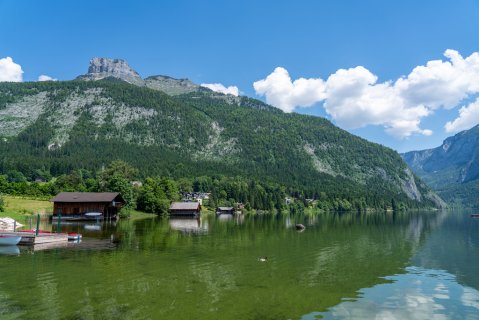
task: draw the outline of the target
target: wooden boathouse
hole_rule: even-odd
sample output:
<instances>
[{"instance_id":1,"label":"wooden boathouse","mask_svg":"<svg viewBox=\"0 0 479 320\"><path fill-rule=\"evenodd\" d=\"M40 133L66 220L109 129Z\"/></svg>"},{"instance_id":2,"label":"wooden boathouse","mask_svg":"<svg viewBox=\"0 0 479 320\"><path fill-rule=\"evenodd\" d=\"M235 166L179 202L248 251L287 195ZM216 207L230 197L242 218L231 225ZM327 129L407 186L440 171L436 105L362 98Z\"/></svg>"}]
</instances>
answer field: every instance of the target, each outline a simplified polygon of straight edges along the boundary
<instances>
[{"instance_id":1,"label":"wooden boathouse","mask_svg":"<svg viewBox=\"0 0 479 320\"><path fill-rule=\"evenodd\" d=\"M234 210L235 211L233 207L219 207L216 209L216 213L217 215L224 214L232 214L230 215L234 214Z\"/></svg>"},{"instance_id":2,"label":"wooden boathouse","mask_svg":"<svg viewBox=\"0 0 479 320\"><path fill-rule=\"evenodd\" d=\"M170 215L177 216L199 216L201 211L201 206L199 202L173 202L170 206L169 210L170 214Z\"/></svg>"},{"instance_id":3,"label":"wooden boathouse","mask_svg":"<svg viewBox=\"0 0 479 320\"><path fill-rule=\"evenodd\" d=\"M62 192L49 201L54 202L54 209L53 213L57 218L60 214L62 217L71 216L76 216L80 217L87 213L97 212L102 214L103 218L116 218L120 210L123 206L125 202L121 195L116 192L102 192L98 193L94 192Z\"/></svg>"}]
</instances>

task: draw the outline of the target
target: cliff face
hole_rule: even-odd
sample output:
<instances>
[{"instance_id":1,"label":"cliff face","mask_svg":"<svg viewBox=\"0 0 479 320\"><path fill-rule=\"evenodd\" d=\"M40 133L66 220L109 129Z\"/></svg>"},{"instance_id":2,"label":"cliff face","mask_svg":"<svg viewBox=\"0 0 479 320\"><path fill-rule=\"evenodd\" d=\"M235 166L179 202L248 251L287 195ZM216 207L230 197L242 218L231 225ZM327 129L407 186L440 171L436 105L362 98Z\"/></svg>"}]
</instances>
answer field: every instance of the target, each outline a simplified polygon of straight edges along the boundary
<instances>
[{"instance_id":1,"label":"cliff face","mask_svg":"<svg viewBox=\"0 0 479 320\"><path fill-rule=\"evenodd\" d=\"M459 133L454 136L445 139L442 145L436 148L419 151L413 151L403 154L402 157L415 173L419 176L430 186L437 191L442 198L449 202L465 206L479 207L479 201L477 197L477 192L479 189L479 126L467 130Z\"/></svg>"},{"instance_id":2,"label":"cliff face","mask_svg":"<svg viewBox=\"0 0 479 320\"><path fill-rule=\"evenodd\" d=\"M113 78L120 79L129 83L141 86L145 85L143 80L140 76L135 70L131 68L125 60L119 59L100 58L94 57L96 58L91 59L87 74L79 76L77 79L82 80L99 80L107 78Z\"/></svg>"},{"instance_id":3,"label":"cliff face","mask_svg":"<svg viewBox=\"0 0 479 320\"><path fill-rule=\"evenodd\" d=\"M440 188L452 184L459 184L474 181L479 179L479 125L471 129L461 132L444 140L443 144L437 148L419 151L412 151L402 155L403 158L413 170L417 174L433 187Z\"/></svg>"},{"instance_id":4,"label":"cliff face","mask_svg":"<svg viewBox=\"0 0 479 320\"><path fill-rule=\"evenodd\" d=\"M159 90L164 92L170 95L176 95L194 92L200 90L200 86L187 79L176 79L168 76L158 75L156 76L152 76L145 79L146 86L152 89Z\"/></svg>"}]
</instances>

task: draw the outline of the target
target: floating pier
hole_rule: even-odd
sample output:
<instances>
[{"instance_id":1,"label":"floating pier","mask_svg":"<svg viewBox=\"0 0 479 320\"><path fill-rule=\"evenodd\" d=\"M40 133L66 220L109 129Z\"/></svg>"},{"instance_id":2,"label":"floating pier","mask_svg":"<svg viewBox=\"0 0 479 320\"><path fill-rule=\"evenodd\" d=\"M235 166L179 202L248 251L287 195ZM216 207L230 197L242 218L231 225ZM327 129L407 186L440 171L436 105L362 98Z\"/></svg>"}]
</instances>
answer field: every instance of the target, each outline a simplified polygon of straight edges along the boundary
<instances>
[{"instance_id":1,"label":"floating pier","mask_svg":"<svg viewBox=\"0 0 479 320\"><path fill-rule=\"evenodd\" d=\"M19 244L22 245L33 245L49 243L68 243L68 234L64 233L40 233L36 234L35 232L1 232L0 235L21 236L21 240Z\"/></svg>"}]
</instances>

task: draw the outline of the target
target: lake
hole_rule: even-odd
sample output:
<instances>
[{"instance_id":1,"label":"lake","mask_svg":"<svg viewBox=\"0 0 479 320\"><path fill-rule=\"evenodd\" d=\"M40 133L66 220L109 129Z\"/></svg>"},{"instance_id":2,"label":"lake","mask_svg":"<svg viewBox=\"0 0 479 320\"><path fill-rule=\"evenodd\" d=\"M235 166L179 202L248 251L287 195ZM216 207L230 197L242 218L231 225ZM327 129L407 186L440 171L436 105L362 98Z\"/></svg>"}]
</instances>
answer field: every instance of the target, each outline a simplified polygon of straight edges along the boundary
<instances>
[{"instance_id":1,"label":"lake","mask_svg":"<svg viewBox=\"0 0 479 320\"><path fill-rule=\"evenodd\" d=\"M83 233L83 241L58 248L0 248L0 300L0 319L367 319L376 317L380 319L479 319L479 219L470 218L470 212L447 211L365 214L323 214L316 216L210 216L199 219L150 219L101 224L89 223L63 224L62 230ZM294 223L303 223L307 228L301 233L294 229Z\"/></svg>"}]
</instances>

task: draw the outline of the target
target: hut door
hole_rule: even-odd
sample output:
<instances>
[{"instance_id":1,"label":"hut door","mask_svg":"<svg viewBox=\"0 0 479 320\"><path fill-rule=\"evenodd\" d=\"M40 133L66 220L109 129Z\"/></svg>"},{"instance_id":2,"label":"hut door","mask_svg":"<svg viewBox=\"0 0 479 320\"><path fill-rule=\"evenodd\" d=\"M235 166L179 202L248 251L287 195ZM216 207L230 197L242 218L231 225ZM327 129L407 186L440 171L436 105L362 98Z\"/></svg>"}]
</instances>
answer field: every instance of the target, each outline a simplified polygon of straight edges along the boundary
<instances>
[{"instance_id":1,"label":"hut door","mask_svg":"<svg viewBox=\"0 0 479 320\"><path fill-rule=\"evenodd\" d=\"M73 214L77 215L78 213L79 215L79 208L73 208Z\"/></svg>"}]
</instances>

